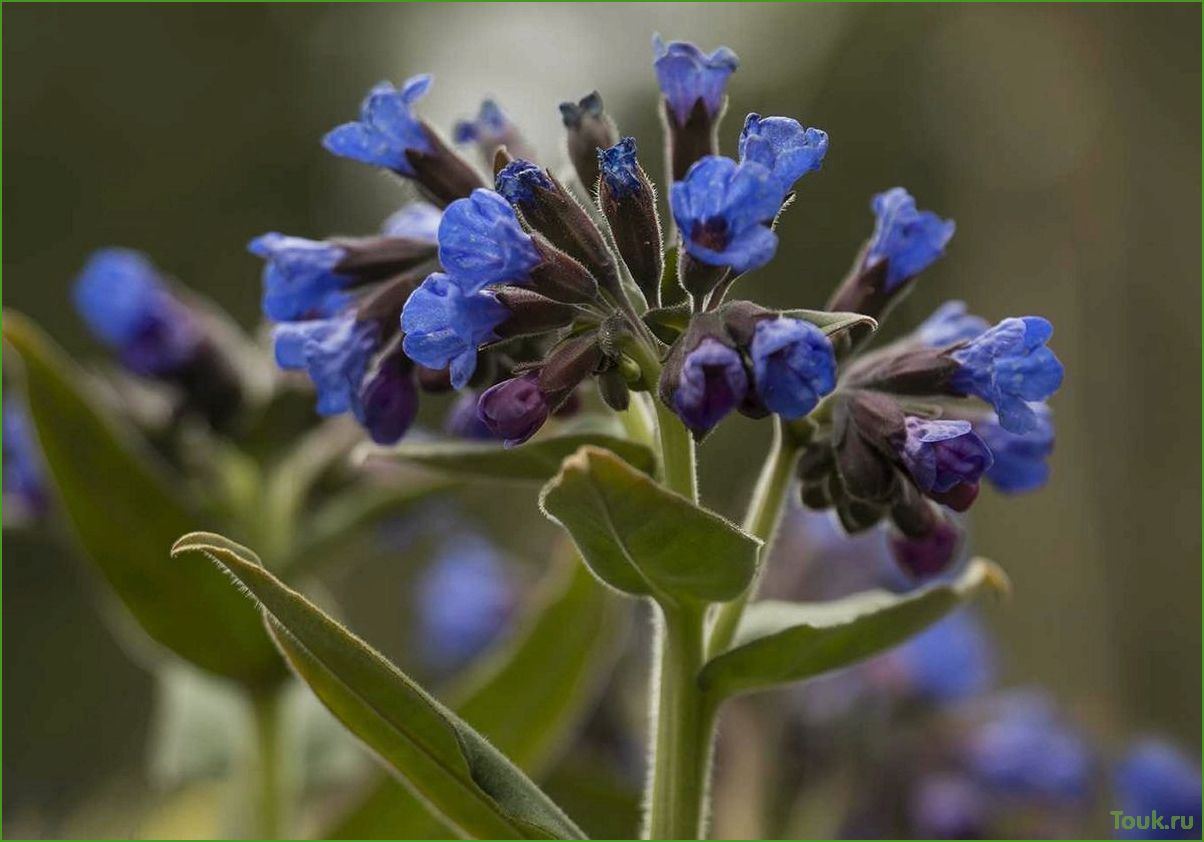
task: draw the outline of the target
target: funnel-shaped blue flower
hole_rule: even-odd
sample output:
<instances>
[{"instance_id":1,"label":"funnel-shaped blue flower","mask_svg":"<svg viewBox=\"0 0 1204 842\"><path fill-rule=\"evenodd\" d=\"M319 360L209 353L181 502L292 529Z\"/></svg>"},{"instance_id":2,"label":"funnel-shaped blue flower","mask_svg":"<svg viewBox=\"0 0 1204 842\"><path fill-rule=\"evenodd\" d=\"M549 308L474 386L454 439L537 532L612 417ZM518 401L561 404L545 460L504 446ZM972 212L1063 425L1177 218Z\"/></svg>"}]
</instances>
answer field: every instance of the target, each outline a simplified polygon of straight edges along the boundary
<instances>
[{"instance_id":1,"label":"funnel-shaped blue flower","mask_svg":"<svg viewBox=\"0 0 1204 842\"><path fill-rule=\"evenodd\" d=\"M451 382L456 389L463 388L475 371L478 346L495 338L494 329L510 315L508 309L489 292L466 293L454 279L445 274L436 273L429 276L407 301L402 314L401 326L405 333L403 347L409 357L427 367L437 369L450 368Z\"/></svg>"},{"instance_id":2,"label":"funnel-shaped blue flower","mask_svg":"<svg viewBox=\"0 0 1204 842\"><path fill-rule=\"evenodd\" d=\"M334 318L279 324L274 331L276 361L281 368L307 371L318 393L317 410L320 415L336 415L352 409L358 390L379 343L379 329L376 323L359 321L352 315L343 315Z\"/></svg>"},{"instance_id":3,"label":"funnel-shaped blue flower","mask_svg":"<svg viewBox=\"0 0 1204 842\"><path fill-rule=\"evenodd\" d=\"M331 315L346 305L349 299L337 293L352 279L335 273L334 269L346 256L345 250L333 244L270 232L251 241L247 250L266 261L263 272L263 290L262 307L265 315L276 321L289 321L315 315Z\"/></svg>"},{"instance_id":4,"label":"funnel-shaped blue flower","mask_svg":"<svg viewBox=\"0 0 1204 842\"><path fill-rule=\"evenodd\" d=\"M930 211L918 211L913 197L904 188L896 187L876 195L870 204L876 217L876 225L866 256L866 266L872 266L881 261L887 261L886 289L890 290L927 268L943 254L945 247L954 234L955 226L951 220L943 220Z\"/></svg>"},{"instance_id":5,"label":"funnel-shaped blue flower","mask_svg":"<svg viewBox=\"0 0 1204 842\"><path fill-rule=\"evenodd\" d=\"M780 209L783 194L768 168L756 163L737 164L734 160L718 156L706 156L693 165L683 181L672 184L670 199L672 211L688 252L702 262L717 266L729 266L739 273L760 267L773 258L779 238L768 226Z\"/></svg>"},{"instance_id":6,"label":"funnel-shaped blue flower","mask_svg":"<svg viewBox=\"0 0 1204 842\"><path fill-rule=\"evenodd\" d=\"M739 139L738 149L741 162L752 161L768 168L783 194L790 190L798 179L808 173L819 169L828 147L828 137L825 131L813 128L805 128L797 121L791 118L774 116L763 118L752 112L747 117Z\"/></svg>"},{"instance_id":7,"label":"funnel-shaped blue flower","mask_svg":"<svg viewBox=\"0 0 1204 842\"><path fill-rule=\"evenodd\" d=\"M713 118L717 115L723 103L727 81L739 64L736 54L726 47L720 47L708 55L692 43L680 41L664 42L658 34L652 39L655 55L654 66L660 88L678 124L684 124L698 101L702 101L708 115Z\"/></svg>"},{"instance_id":8,"label":"funnel-shaped blue flower","mask_svg":"<svg viewBox=\"0 0 1204 842\"><path fill-rule=\"evenodd\" d=\"M809 322L787 318L772 318L759 321L749 348L756 391L766 408L788 419L802 418L814 409L820 398L832 391L836 381L836 363L831 343L819 328Z\"/></svg>"},{"instance_id":9,"label":"funnel-shaped blue flower","mask_svg":"<svg viewBox=\"0 0 1204 842\"><path fill-rule=\"evenodd\" d=\"M433 80L427 73L409 78L398 91L390 82L381 82L373 88L363 102L359 121L339 125L323 138L324 147L335 155L390 169L404 176L413 177L415 172L407 157L408 151L431 152L431 144L425 127L412 111L413 105L426 94Z\"/></svg>"},{"instance_id":10,"label":"funnel-shaped blue flower","mask_svg":"<svg viewBox=\"0 0 1204 842\"><path fill-rule=\"evenodd\" d=\"M475 293L487 285L503 283L523 283L529 279L529 274L540 262L541 258L531 238L522 228L511 205L497 192L476 188L468 198L456 200L445 209L438 233L440 262L465 293Z\"/></svg>"}]
</instances>

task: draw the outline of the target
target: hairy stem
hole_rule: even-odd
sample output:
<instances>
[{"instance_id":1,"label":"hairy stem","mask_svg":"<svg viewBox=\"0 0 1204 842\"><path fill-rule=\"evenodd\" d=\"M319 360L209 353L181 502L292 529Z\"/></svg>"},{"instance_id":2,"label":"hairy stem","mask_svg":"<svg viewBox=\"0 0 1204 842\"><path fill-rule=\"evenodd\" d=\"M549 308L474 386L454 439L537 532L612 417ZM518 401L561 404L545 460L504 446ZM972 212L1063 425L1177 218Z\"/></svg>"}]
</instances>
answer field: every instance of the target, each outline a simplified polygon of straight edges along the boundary
<instances>
[{"instance_id":1,"label":"hairy stem","mask_svg":"<svg viewBox=\"0 0 1204 842\"><path fill-rule=\"evenodd\" d=\"M645 835L656 840L700 839L706 818L715 708L699 687L697 677L704 661L705 637L704 611L701 606L678 607L665 605L660 639L658 695L654 718L656 724L653 748L653 767L649 786Z\"/></svg>"},{"instance_id":2,"label":"hairy stem","mask_svg":"<svg viewBox=\"0 0 1204 842\"><path fill-rule=\"evenodd\" d=\"M796 461L799 455L799 447L790 436L785 433L780 417L775 416L773 440L744 520L744 529L764 541L757 572L747 589L736 599L721 606L715 616L707 646L708 657L714 657L729 647L748 603L755 595L772 546L772 540L781 516Z\"/></svg>"},{"instance_id":3,"label":"hairy stem","mask_svg":"<svg viewBox=\"0 0 1204 842\"><path fill-rule=\"evenodd\" d=\"M263 839L274 839L283 838L283 807L281 771L282 762L280 734L281 716L281 696L277 687L254 692L250 698L253 716L255 741L254 772L256 784L255 817L256 837Z\"/></svg>"}]
</instances>

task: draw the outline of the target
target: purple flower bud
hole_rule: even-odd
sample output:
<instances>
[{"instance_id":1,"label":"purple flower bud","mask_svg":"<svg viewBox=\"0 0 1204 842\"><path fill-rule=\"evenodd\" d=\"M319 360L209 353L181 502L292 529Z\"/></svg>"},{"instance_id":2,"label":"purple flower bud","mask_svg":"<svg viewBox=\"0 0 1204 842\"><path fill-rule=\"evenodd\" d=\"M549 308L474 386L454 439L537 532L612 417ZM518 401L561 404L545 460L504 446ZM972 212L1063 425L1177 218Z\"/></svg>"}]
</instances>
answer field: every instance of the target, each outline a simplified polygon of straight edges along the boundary
<instances>
[{"instance_id":1,"label":"purple flower bud","mask_svg":"<svg viewBox=\"0 0 1204 842\"><path fill-rule=\"evenodd\" d=\"M673 395L673 408L686 425L698 435L705 434L725 416L745 400L748 390L748 378L740 354L734 349L713 338L706 337L684 357L676 389Z\"/></svg>"},{"instance_id":2,"label":"purple flower bud","mask_svg":"<svg viewBox=\"0 0 1204 842\"><path fill-rule=\"evenodd\" d=\"M502 382L487 389L481 396L477 407L478 417L508 448L525 442L539 430L548 418L550 407L539 386L539 374L531 372Z\"/></svg>"},{"instance_id":3,"label":"purple flower bud","mask_svg":"<svg viewBox=\"0 0 1204 842\"><path fill-rule=\"evenodd\" d=\"M916 483L923 491L943 494L962 484L976 485L982 475L992 464L991 452L966 420L928 420L908 415L906 419L906 437L901 454L904 463Z\"/></svg>"},{"instance_id":4,"label":"purple flower bud","mask_svg":"<svg viewBox=\"0 0 1204 842\"><path fill-rule=\"evenodd\" d=\"M961 532L944 518L935 518L931 531L919 537L910 537L902 535L892 535L890 543L892 555L898 565L915 579L924 579L938 575L949 569L955 558L961 542Z\"/></svg>"},{"instance_id":5,"label":"purple flower bud","mask_svg":"<svg viewBox=\"0 0 1204 842\"><path fill-rule=\"evenodd\" d=\"M399 349L384 356L375 372L368 376L354 397L352 408L357 419L368 432L373 441L382 445L394 444L402 438L415 419L418 408L418 393L410 362Z\"/></svg>"}]
</instances>

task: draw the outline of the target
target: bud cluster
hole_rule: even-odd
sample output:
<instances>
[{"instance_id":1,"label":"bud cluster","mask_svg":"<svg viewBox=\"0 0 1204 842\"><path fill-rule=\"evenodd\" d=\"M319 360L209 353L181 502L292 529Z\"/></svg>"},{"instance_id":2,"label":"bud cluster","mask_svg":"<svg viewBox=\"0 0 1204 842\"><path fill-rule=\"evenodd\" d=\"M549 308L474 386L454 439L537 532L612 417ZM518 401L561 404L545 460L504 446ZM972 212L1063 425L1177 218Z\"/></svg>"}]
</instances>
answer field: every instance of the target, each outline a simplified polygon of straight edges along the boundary
<instances>
[{"instance_id":1,"label":"bud cluster","mask_svg":"<svg viewBox=\"0 0 1204 842\"><path fill-rule=\"evenodd\" d=\"M738 58L723 47L708 54L688 42L664 42L655 37L653 67L661 90L672 226L662 227L655 185L640 161L635 138L621 136L597 92L560 106L568 154L579 183L565 183L534 158L517 129L493 100L455 128L456 142L474 145L493 173L493 187L412 111L432 79L415 75L398 90L384 82L369 93L358 121L334 129L324 143L334 153L387 169L416 184L432 205L411 205L380 237L313 242L271 233L251 244L266 261L264 311L277 322L277 357L283 367L305 368L317 387L320 413L353 411L377 442L399 439L414 418L417 385L470 390L446 422L453 434L523 443L553 415L576 406L579 386L593 380L604 404L625 410L634 390L653 390L700 440L732 411L754 418L779 415L802 448L798 469L804 503L832 510L849 533L890 522L898 560L918 576L946 569L961 540L955 517L975 500L983 476L1006 491L1030 490L1044 482L1053 426L1043 402L1060 386L1062 367L1047 346L1050 323L1035 317L1006 319L993 327L952 302L912 334L882 349L864 349L867 334L945 251L955 224L917 206L909 192L897 187L873 197L874 230L824 311L774 311L751 302L726 300L737 279L771 262L778 248L778 224L803 177L820 169L829 146L828 134L788 117L746 115L734 159L719 155L718 131Z\"/></svg>"}]
</instances>

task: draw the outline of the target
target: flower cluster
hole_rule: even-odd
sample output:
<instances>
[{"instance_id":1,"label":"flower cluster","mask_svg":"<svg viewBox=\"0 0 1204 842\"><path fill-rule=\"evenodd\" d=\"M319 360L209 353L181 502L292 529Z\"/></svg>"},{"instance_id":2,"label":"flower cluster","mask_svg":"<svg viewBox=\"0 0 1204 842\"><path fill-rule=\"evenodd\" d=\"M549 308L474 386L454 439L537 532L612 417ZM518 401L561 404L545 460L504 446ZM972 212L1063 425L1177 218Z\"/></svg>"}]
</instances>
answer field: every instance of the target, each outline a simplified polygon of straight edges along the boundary
<instances>
[{"instance_id":1,"label":"flower cluster","mask_svg":"<svg viewBox=\"0 0 1204 842\"><path fill-rule=\"evenodd\" d=\"M577 388L593 377L606 404L624 410L633 391L654 391L700 439L733 410L754 418L775 414L806 440L799 471L806 504L835 511L849 533L892 522L896 556L904 568L921 577L948 569L961 541L952 513L967 510L985 477L1005 491L1029 491L1045 481L1053 431L1045 400L1059 387L1063 368L1047 346L1052 327L1041 317L1008 318L993 326L951 302L903 340L866 352L864 335L945 251L955 224L923 209L900 187L873 197L874 229L849 274L822 311L777 311L727 297L739 278L773 260L779 242L778 222L803 177L821 169L829 136L790 117L748 114L733 159L719 155L717 132L738 58L725 47L712 52L655 37L653 67L660 86L672 183L667 191L673 226L667 237L635 138L621 136L596 92L560 106L577 183L563 183L527 151L518 130L492 100L455 129L456 141L475 144L494 172L492 188L413 111L432 79L417 75L397 89L385 82L368 93L359 120L332 130L324 144L336 154L387 169L415 185L433 205L412 207L379 238L314 242L270 233L251 244L266 261L263 309L277 323L277 358L287 368L305 368L317 387L320 413L353 412L377 442L399 439L415 416L418 382L478 393L475 424L462 402L447 428L519 444L534 435L552 414L574 405Z\"/></svg>"},{"instance_id":2,"label":"flower cluster","mask_svg":"<svg viewBox=\"0 0 1204 842\"><path fill-rule=\"evenodd\" d=\"M123 366L133 374L166 383L180 393L180 410L197 413L219 429L229 426L242 402L242 386L231 362L225 355L221 339L205 315L204 308L176 289L142 253L124 248L105 248L92 254L74 284L73 295L76 310L95 336L113 351Z\"/></svg>"}]
</instances>

